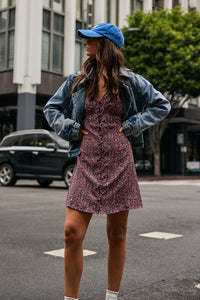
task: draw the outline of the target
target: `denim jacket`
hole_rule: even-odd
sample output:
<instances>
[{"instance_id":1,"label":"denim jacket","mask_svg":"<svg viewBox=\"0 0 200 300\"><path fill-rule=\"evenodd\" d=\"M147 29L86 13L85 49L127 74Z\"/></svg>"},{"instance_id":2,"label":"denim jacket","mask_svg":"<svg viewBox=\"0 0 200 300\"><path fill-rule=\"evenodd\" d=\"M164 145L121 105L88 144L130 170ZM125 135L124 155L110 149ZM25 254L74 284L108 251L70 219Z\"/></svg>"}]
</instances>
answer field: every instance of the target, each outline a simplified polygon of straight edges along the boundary
<instances>
[{"instance_id":1,"label":"denim jacket","mask_svg":"<svg viewBox=\"0 0 200 300\"><path fill-rule=\"evenodd\" d=\"M170 102L145 79L142 76L138 75L127 69L121 68L120 71L120 78L123 80L124 84L120 84L119 94L123 104L122 125L125 134L129 139L133 148L139 148L144 147L143 136L142 132L148 128L154 125L166 117L170 110ZM79 73L74 73L67 78L67 79L50 99L44 107L44 114L51 128L63 139L69 141L70 145L68 152L69 157L80 155L81 140L79 140L79 129L83 126L85 97L85 80L81 81L73 93L71 91L74 81L78 74Z\"/></svg>"}]
</instances>

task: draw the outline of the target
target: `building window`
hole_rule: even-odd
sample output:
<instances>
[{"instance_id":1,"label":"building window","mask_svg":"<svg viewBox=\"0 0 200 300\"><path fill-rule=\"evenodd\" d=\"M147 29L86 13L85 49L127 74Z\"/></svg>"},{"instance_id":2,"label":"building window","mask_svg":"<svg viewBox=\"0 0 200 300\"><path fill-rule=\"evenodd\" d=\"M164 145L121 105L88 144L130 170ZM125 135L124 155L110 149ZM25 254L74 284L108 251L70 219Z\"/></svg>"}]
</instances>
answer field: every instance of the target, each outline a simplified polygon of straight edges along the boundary
<instances>
[{"instance_id":1,"label":"building window","mask_svg":"<svg viewBox=\"0 0 200 300\"><path fill-rule=\"evenodd\" d=\"M143 1L141 0L131 0L130 3L130 13L132 13L132 11L141 10L143 10Z\"/></svg>"},{"instance_id":2,"label":"building window","mask_svg":"<svg viewBox=\"0 0 200 300\"><path fill-rule=\"evenodd\" d=\"M134 0L130 0L130 13L131 15L134 9Z\"/></svg>"},{"instance_id":3,"label":"building window","mask_svg":"<svg viewBox=\"0 0 200 300\"><path fill-rule=\"evenodd\" d=\"M42 70L53 72L57 73L62 74L63 70L63 56L64 34L64 0L43 0L43 23L42 46Z\"/></svg>"},{"instance_id":4,"label":"building window","mask_svg":"<svg viewBox=\"0 0 200 300\"><path fill-rule=\"evenodd\" d=\"M106 0L105 9L105 19L107 23L111 23L117 25L118 25L119 13L119 0Z\"/></svg>"},{"instance_id":5,"label":"building window","mask_svg":"<svg viewBox=\"0 0 200 300\"><path fill-rule=\"evenodd\" d=\"M80 70L83 63L87 58L86 53L86 47L85 40L80 38L77 33L78 29L87 29L89 25L93 26L94 4L94 1L82 0L76 0L76 32L75 51L75 71L76 71ZM90 2L93 4L89 6ZM90 15L87 14L90 13Z\"/></svg>"},{"instance_id":6,"label":"building window","mask_svg":"<svg viewBox=\"0 0 200 300\"><path fill-rule=\"evenodd\" d=\"M191 104L195 106L198 106L198 98L192 98L189 102L189 104Z\"/></svg>"},{"instance_id":7,"label":"building window","mask_svg":"<svg viewBox=\"0 0 200 300\"><path fill-rule=\"evenodd\" d=\"M136 10L143 10L143 1L137 0L136 1Z\"/></svg>"},{"instance_id":8,"label":"building window","mask_svg":"<svg viewBox=\"0 0 200 300\"><path fill-rule=\"evenodd\" d=\"M160 10L164 8L164 0L153 0L153 10L157 10L155 11Z\"/></svg>"},{"instance_id":9,"label":"building window","mask_svg":"<svg viewBox=\"0 0 200 300\"><path fill-rule=\"evenodd\" d=\"M0 3L0 71L1 71L14 68L13 67L14 61L14 45L15 23L15 7L16 1L1 0Z\"/></svg>"}]
</instances>

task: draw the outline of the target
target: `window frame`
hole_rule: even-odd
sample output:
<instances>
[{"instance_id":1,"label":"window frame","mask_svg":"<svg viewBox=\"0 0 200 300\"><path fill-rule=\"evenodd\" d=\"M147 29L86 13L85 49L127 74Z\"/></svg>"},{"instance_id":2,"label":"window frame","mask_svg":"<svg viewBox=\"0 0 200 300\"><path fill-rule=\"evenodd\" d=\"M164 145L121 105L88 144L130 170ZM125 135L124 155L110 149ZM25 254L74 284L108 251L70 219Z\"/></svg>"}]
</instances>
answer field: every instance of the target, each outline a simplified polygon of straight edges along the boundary
<instances>
[{"instance_id":1,"label":"window frame","mask_svg":"<svg viewBox=\"0 0 200 300\"><path fill-rule=\"evenodd\" d=\"M130 12L132 15L132 12L137 10L137 1L139 1L142 5L142 11L144 6L144 1L142 0L130 0Z\"/></svg>"},{"instance_id":2,"label":"window frame","mask_svg":"<svg viewBox=\"0 0 200 300\"><path fill-rule=\"evenodd\" d=\"M89 8L93 10L89 12L92 14L89 16L88 17L89 7L88 8L89 3L88 0L80 0L80 18L77 17L77 14L76 16L76 20L75 31L76 29L75 36L75 48L77 43L80 47L80 63L79 70L75 70L75 71L79 71L82 65L85 60L85 55L84 57L85 51L85 40L81 38L77 37L77 23L78 21L81 25L81 29L87 29L88 27L88 25L90 25L94 26L94 13L95 1L93 1L92 7ZM86 2L87 10L86 18L84 20L84 1ZM75 61L76 59L76 54L75 56ZM75 66L76 68L76 64L75 62ZM89 18L90 16L90 20ZM89 20L89 24L88 22Z\"/></svg>"},{"instance_id":3,"label":"window frame","mask_svg":"<svg viewBox=\"0 0 200 300\"><path fill-rule=\"evenodd\" d=\"M152 7L153 5L152 9L156 11L161 10L165 7L164 6L163 3L160 3L161 0L153 0Z\"/></svg>"},{"instance_id":4,"label":"window frame","mask_svg":"<svg viewBox=\"0 0 200 300\"><path fill-rule=\"evenodd\" d=\"M59 11L53 9L53 6L54 0L50 0L50 7L44 6L44 3L43 6L43 19L44 17L44 11L45 11L49 12L50 16L50 28L48 29L43 27L43 24L42 27L42 36L43 38L43 33L47 33L49 36L49 49L48 68L43 68L42 63L41 64L41 70L45 72L48 72L61 75L63 74L64 51L64 47L65 27L64 25L65 21L65 11L64 6L65 4L63 0L63 12L57 12ZM53 69L53 56L54 40L54 36L56 36L62 39L62 46L61 51L62 49L61 66L61 70L59 71L55 71L57 70ZM60 33L56 31L54 31L54 19L55 15L62 16L63 18L63 33ZM43 48L43 43L42 45L42 50ZM43 58L42 56L41 60Z\"/></svg>"},{"instance_id":5,"label":"window frame","mask_svg":"<svg viewBox=\"0 0 200 300\"><path fill-rule=\"evenodd\" d=\"M114 23L111 19L113 7L112 9L112 0L107 0L106 2L106 6L107 6L105 18L107 23L111 23L117 26L119 25L119 0L115 0L116 2L116 9L115 14L116 12L116 18Z\"/></svg>"},{"instance_id":6,"label":"window frame","mask_svg":"<svg viewBox=\"0 0 200 300\"><path fill-rule=\"evenodd\" d=\"M13 1L12 0L8 0L8 6L1 9L0 8L0 13L6 12L7 16L6 21L6 25L4 30L0 31L0 35L3 34L5 35L5 39L4 50L5 54L4 59L4 66L1 70L0 68L0 72L3 72L9 70L13 70L14 64L14 46L13 49L13 62L11 66L9 66L9 57L10 59L9 53L10 47L9 43L10 39L9 40L10 34L12 31L14 34L14 42L15 40L15 20L16 8L16 4L12 4ZM14 10L14 26L10 28L10 15L12 10Z\"/></svg>"}]
</instances>

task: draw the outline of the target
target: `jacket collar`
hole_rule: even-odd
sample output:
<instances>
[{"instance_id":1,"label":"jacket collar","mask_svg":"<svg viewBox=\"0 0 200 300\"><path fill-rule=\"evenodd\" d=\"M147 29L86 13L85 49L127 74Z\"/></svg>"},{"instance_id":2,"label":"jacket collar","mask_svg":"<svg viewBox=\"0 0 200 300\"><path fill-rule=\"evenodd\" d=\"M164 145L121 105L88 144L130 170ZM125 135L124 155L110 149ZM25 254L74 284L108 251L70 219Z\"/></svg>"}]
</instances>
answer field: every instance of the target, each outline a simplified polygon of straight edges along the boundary
<instances>
[{"instance_id":1,"label":"jacket collar","mask_svg":"<svg viewBox=\"0 0 200 300\"><path fill-rule=\"evenodd\" d=\"M123 77L127 77L130 78L131 76L131 71L129 69L125 68L120 68L119 75Z\"/></svg>"}]
</instances>

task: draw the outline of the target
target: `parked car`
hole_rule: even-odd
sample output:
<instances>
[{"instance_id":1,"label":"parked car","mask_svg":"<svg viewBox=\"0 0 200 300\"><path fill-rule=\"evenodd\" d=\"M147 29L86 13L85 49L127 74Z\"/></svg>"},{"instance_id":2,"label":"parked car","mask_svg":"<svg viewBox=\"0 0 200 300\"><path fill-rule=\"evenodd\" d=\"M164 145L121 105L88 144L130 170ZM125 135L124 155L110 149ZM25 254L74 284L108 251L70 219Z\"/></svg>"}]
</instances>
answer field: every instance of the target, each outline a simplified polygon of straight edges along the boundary
<instances>
[{"instance_id":1,"label":"parked car","mask_svg":"<svg viewBox=\"0 0 200 300\"><path fill-rule=\"evenodd\" d=\"M141 160L136 160L135 162L135 166L136 170L139 170L148 171L152 170L152 166L149 160L143 160L145 161Z\"/></svg>"},{"instance_id":2,"label":"parked car","mask_svg":"<svg viewBox=\"0 0 200 300\"><path fill-rule=\"evenodd\" d=\"M69 146L69 143L58 137L55 133L40 129L36 130L27 130L14 132L4 137L0 145L0 183L4 186L10 186L15 184L18 179L36 179L41 186L47 186L53 182L53 180L63 180L68 188L73 172L73 170L76 160L75 158L68 158L67 154L67 150Z\"/></svg>"}]
</instances>

